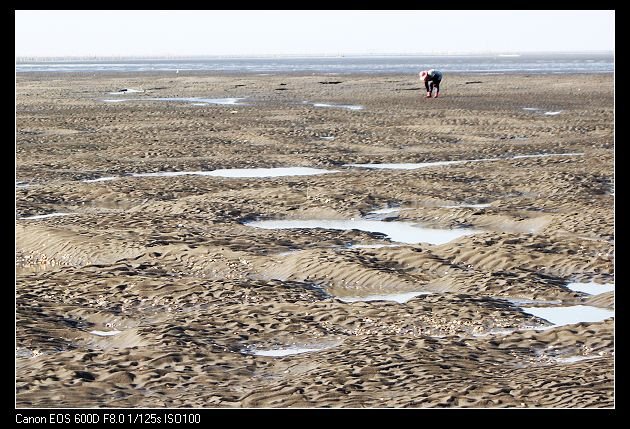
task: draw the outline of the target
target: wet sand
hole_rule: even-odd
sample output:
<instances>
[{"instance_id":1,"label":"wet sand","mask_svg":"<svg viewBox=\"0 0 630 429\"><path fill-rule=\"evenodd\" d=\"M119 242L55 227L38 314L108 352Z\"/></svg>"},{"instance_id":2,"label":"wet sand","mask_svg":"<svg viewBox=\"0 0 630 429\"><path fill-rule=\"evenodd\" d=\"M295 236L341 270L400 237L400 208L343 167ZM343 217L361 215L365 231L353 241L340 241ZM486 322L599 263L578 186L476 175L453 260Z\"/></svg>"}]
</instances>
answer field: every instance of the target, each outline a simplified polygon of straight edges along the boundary
<instances>
[{"instance_id":1,"label":"wet sand","mask_svg":"<svg viewBox=\"0 0 630 429\"><path fill-rule=\"evenodd\" d=\"M108 74L31 74L16 77L16 406L21 407L574 407L614 407L614 318L555 326L523 310L525 306L614 309L614 291L593 295L567 288L571 282L614 283L613 86L612 75L447 75L441 98L427 100L414 75L324 75ZM385 234L356 229L262 229L248 225L256 220L349 221L375 218L438 229L468 229L476 231L440 244L396 241ZM261 177L225 177L224 170L290 168L331 170L325 174ZM421 164L421 169L364 168L351 164ZM122 88L139 89L120 95L109 94Z\"/></svg>"}]
</instances>

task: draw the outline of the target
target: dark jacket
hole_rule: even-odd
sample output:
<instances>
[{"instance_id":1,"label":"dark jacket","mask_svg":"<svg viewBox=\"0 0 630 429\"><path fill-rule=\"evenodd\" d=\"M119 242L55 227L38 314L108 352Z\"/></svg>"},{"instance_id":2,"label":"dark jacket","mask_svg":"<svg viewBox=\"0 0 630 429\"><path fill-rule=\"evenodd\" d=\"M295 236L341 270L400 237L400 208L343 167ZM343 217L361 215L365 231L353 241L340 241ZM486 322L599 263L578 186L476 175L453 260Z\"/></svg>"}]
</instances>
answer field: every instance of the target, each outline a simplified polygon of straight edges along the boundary
<instances>
[{"instance_id":1,"label":"dark jacket","mask_svg":"<svg viewBox=\"0 0 630 429\"><path fill-rule=\"evenodd\" d=\"M426 80L430 80L436 82L440 82L442 79L442 73L439 71L431 69L431 70L428 71L428 79Z\"/></svg>"}]
</instances>

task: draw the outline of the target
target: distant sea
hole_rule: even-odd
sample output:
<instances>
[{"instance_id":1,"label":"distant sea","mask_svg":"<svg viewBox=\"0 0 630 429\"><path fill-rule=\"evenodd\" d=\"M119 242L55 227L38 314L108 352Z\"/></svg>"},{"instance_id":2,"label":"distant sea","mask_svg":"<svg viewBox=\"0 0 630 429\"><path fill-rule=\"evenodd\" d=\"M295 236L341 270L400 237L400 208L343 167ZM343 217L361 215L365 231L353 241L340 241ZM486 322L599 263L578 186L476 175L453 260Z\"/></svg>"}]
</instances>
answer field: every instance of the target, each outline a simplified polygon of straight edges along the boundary
<instances>
[{"instance_id":1,"label":"distant sea","mask_svg":"<svg viewBox=\"0 0 630 429\"><path fill-rule=\"evenodd\" d=\"M378 56L297 57L235 58L152 59L129 58L119 59L62 59L36 60L20 59L16 60L16 73L35 72L85 72L89 73L108 72L204 71L209 72L268 74L283 73L307 73L340 74L362 73L371 74L399 74L415 73L424 69L434 68L449 73L505 74L510 73L552 74L583 73L614 73L614 55L610 53L545 53L540 54L470 55Z\"/></svg>"}]
</instances>

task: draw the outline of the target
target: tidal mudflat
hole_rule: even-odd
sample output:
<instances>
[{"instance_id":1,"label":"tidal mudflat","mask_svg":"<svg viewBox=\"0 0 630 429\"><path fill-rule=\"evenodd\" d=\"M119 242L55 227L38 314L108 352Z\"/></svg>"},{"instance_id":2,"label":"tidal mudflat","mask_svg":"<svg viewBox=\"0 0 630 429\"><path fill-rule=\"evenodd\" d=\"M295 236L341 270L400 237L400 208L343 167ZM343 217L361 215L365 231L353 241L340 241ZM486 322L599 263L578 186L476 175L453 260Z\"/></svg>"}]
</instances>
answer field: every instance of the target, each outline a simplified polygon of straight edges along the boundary
<instances>
[{"instance_id":1,"label":"tidal mudflat","mask_svg":"<svg viewBox=\"0 0 630 429\"><path fill-rule=\"evenodd\" d=\"M147 71L139 73L17 73L16 82L15 244L16 248L16 406L21 407L306 407L540 407L612 407L614 403L614 291L604 285L614 283L613 74L446 75L441 99L424 99L415 75L338 75L333 86L325 75ZM434 241L413 235L421 228L458 235ZM256 221L285 221L282 229L254 228Z\"/></svg>"}]
</instances>

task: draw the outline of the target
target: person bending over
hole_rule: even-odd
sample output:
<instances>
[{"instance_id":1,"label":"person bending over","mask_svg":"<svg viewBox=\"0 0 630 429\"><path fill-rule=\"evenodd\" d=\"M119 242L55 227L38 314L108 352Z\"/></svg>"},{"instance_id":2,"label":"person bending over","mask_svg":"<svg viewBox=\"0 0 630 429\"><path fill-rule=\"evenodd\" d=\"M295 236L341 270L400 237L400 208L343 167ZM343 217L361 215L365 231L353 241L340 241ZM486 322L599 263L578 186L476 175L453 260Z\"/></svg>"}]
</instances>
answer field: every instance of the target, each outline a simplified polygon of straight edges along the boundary
<instances>
[{"instance_id":1,"label":"person bending over","mask_svg":"<svg viewBox=\"0 0 630 429\"><path fill-rule=\"evenodd\" d=\"M437 98L439 95L439 86L442 79L442 72L432 69L428 70L422 71L420 73L420 79L424 82L427 93L426 97L431 99L432 95L433 89L435 89L435 94L434 98Z\"/></svg>"}]
</instances>

